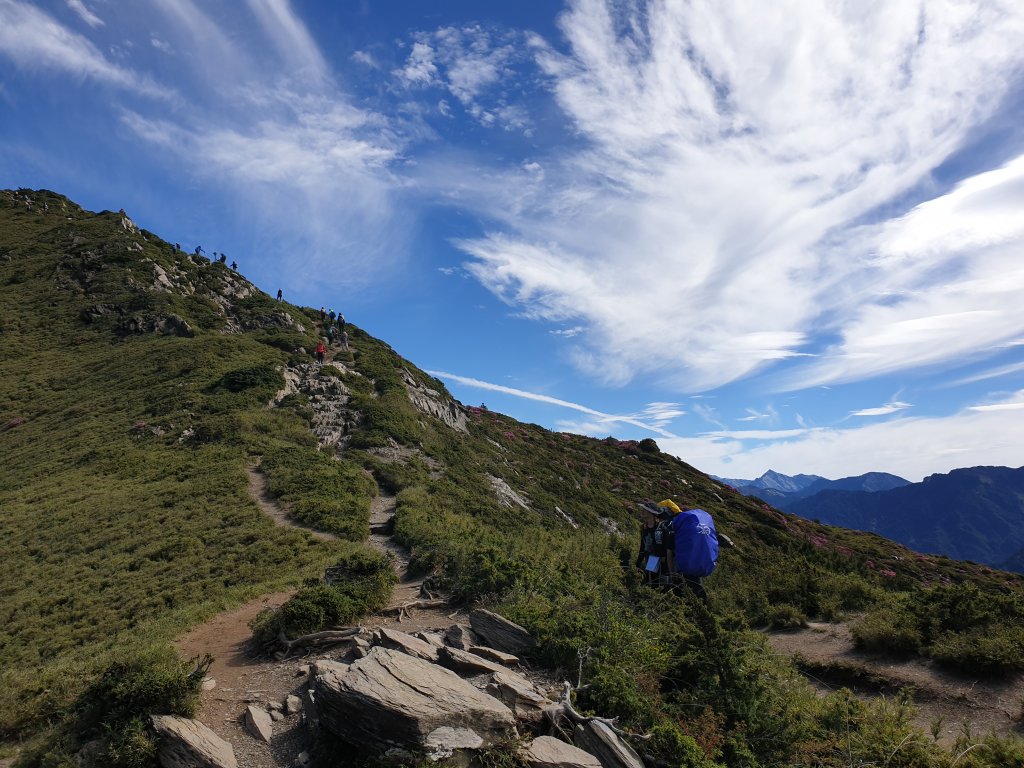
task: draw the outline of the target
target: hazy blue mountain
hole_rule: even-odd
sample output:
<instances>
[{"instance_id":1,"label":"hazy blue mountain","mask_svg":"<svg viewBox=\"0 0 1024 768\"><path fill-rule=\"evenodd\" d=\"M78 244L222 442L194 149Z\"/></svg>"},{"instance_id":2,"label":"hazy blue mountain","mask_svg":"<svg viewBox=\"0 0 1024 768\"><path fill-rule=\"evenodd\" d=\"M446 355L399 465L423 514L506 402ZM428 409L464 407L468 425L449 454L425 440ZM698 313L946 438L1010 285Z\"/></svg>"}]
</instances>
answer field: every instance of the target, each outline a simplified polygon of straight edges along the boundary
<instances>
[{"instance_id":1,"label":"hazy blue mountain","mask_svg":"<svg viewBox=\"0 0 1024 768\"><path fill-rule=\"evenodd\" d=\"M930 476L920 482L875 492L826 489L787 505L787 511L829 524L873 532L902 543L915 550L1024 571L1024 468L992 467L973 467Z\"/></svg>"},{"instance_id":2,"label":"hazy blue mountain","mask_svg":"<svg viewBox=\"0 0 1024 768\"><path fill-rule=\"evenodd\" d=\"M788 509L795 502L826 490L864 491L870 493L888 490L909 484L907 480L888 473L874 472L832 480L815 475L800 474L790 477L770 470L756 480L716 478L736 488L744 495L758 497L781 509Z\"/></svg>"}]
</instances>

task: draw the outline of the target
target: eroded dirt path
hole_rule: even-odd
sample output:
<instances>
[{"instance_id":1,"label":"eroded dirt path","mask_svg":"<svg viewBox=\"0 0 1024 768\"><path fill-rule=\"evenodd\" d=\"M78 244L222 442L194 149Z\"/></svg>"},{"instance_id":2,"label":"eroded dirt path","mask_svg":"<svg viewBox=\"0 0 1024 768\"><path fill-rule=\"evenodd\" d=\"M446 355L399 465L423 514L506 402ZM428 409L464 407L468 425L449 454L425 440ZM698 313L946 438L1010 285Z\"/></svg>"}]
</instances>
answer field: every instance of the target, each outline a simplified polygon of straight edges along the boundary
<instances>
[{"instance_id":1,"label":"eroded dirt path","mask_svg":"<svg viewBox=\"0 0 1024 768\"><path fill-rule=\"evenodd\" d=\"M265 476L259 471L259 465L258 464L247 467L248 485L249 494L260 509L272 519L277 525L299 529L307 532L315 538L324 541L338 539L335 535L330 533L311 529L296 522L290 518L286 509L281 506L278 502L268 495L266 487L267 485Z\"/></svg>"},{"instance_id":2,"label":"eroded dirt path","mask_svg":"<svg viewBox=\"0 0 1024 768\"><path fill-rule=\"evenodd\" d=\"M257 657L250 646L251 632L248 625L261 610L280 608L294 592L288 591L264 596L233 610L220 614L179 639L176 646L185 659L211 654L215 659L207 675L213 679L212 688L203 691L197 718L232 745L240 768L279 768L296 765L300 753L309 748L300 715L287 716L274 724L274 734L269 745L253 737L244 726L244 714L249 703L264 707L271 702L281 703L290 694L300 695L307 684L303 666L316 658L341 658L348 650L345 645L303 658L274 661ZM390 609L406 606L420 597L423 579L408 574L410 555L392 537L396 500L394 496L378 496L371 502L370 544L389 556L400 579L386 610L362 619L361 624L368 632L380 626L392 626L408 633L445 629L456 622L467 623L466 615L450 607L416 608L399 613ZM254 468L249 469L249 488L255 502L279 524L301 528L287 518L285 511L266 495L264 477ZM335 538L327 534L308 531L319 538Z\"/></svg>"},{"instance_id":3,"label":"eroded dirt path","mask_svg":"<svg viewBox=\"0 0 1024 768\"><path fill-rule=\"evenodd\" d=\"M948 746L961 734L966 722L975 736L988 733L1024 735L1020 720L1024 703L1024 680L1019 675L1003 680L980 679L950 674L930 663L917 660L899 661L869 656L856 650L848 627L844 624L811 623L807 629L769 633L771 646L778 652L797 657L799 666L815 687L824 692L846 687L861 697L895 696L904 688L912 690L918 714L914 721L927 735L936 730L940 742Z\"/></svg>"}]
</instances>

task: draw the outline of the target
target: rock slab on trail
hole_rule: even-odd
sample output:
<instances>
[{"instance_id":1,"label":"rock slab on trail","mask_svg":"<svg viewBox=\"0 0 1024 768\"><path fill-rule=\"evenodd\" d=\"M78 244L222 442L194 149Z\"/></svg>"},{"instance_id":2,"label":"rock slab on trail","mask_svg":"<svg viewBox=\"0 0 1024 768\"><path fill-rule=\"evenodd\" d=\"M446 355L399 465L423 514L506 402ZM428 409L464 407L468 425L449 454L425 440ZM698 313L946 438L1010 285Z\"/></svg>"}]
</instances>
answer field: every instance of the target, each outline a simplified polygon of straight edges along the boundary
<instances>
[{"instance_id":1,"label":"rock slab on trail","mask_svg":"<svg viewBox=\"0 0 1024 768\"><path fill-rule=\"evenodd\" d=\"M162 768L237 768L237 763L232 746L200 722L176 716L162 715L150 718L158 737L158 758Z\"/></svg>"},{"instance_id":2,"label":"rock slab on trail","mask_svg":"<svg viewBox=\"0 0 1024 768\"><path fill-rule=\"evenodd\" d=\"M475 609L470 614L470 621L473 631L483 638L490 647L512 654L518 654L531 648L535 645L535 640L523 627L499 615L484 609Z\"/></svg>"},{"instance_id":3,"label":"rock slab on trail","mask_svg":"<svg viewBox=\"0 0 1024 768\"><path fill-rule=\"evenodd\" d=\"M248 705L244 717L246 728L253 736L269 744L271 740L273 731L273 721L268 711L254 705Z\"/></svg>"},{"instance_id":4,"label":"rock slab on trail","mask_svg":"<svg viewBox=\"0 0 1024 768\"><path fill-rule=\"evenodd\" d=\"M515 719L511 710L493 697L481 692L452 672L429 662L394 650L374 647L367 656L355 662L344 671L325 670L316 676L314 684L322 726L353 746L369 750L380 756L398 750L438 758L450 755L456 750L486 747L502 741L515 733Z\"/></svg>"}]
</instances>

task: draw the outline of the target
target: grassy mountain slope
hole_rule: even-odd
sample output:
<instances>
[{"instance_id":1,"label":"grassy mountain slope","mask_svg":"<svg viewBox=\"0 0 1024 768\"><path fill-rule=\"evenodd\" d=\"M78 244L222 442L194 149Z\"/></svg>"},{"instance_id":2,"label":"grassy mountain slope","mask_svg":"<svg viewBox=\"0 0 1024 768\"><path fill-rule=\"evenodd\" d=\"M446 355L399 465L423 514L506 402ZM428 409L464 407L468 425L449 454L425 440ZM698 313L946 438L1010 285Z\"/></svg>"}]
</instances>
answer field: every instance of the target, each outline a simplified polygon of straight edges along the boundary
<instances>
[{"instance_id":1,"label":"grassy mountain slope","mask_svg":"<svg viewBox=\"0 0 1024 768\"><path fill-rule=\"evenodd\" d=\"M653 760L679 765L849 765L851 760L940 767L953 760L909 728L905 706L870 705L842 694L819 699L751 627L868 610L863 635L881 648L894 643L886 628L917 631L916 653L949 643L976 631L1007 640L996 667L1013 670L1024 661L1022 585L1015 576L941 558L922 557L877 536L818 525L739 495L647 442L600 440L548 431L490 411L454 405L443 386L357 327L349 327L352 351L319 375L337 378L348 394L354 429L337 449L317 450L309 404L300 393L267 407L288 369L309 361L317 313L274 301L223 266L190 258L116 213L90 214L52 192L0 192L0 556L12 577L0 584L0 739L32 738L45 746L26 750L25 765L68 765L77 743L120 729L141 711L187 711L187 675L174 663L166 643L184 628L243 598L316 577L327 564L344 563L353 577L337 589L306 583L287 614L290 630L353 617L386 599L386 565L365 543L369 502L379 489L399 494L395 535L412 550L414 564L455 596L494 605L532 630L541 641L535 659L589 682L577 704L656 734L645 746ZM739 547L724 551L718 571L707 580L713 607L643 588L632 565L637 539L632 513L638 499L666 497L706 508ZM328 543L271 524L246 494L246 466L259 461L272 491L300 517L343 537ZM1017 747L985 742L956 764L990 766ZM466 423L460 430L432 415L423 398L441 403ZM130 758L113 749L108 764L145 764L145 750ZM968 615L943 608L966 595L979 608ZM931 624L913 608L930 604ZM119 704L98 706L101 694Z\"/></svg>"}]
</instances>

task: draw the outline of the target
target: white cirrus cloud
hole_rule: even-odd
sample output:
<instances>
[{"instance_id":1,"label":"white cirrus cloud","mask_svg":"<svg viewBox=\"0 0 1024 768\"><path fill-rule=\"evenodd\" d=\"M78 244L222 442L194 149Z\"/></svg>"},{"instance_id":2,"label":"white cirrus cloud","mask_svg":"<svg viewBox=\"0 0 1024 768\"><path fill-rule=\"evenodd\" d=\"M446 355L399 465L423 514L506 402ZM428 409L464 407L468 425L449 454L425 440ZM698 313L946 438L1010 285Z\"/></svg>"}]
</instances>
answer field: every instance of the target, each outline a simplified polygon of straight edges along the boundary
<instances>
[{"instance_id":1,"label":"white cirrus cloud","mask_svg":"<svg viewBox=\"0 0 1024 768\"><path fill-rule=\"evenodd\" d=\"M104 21L86 6L83 0L66 0L67 6L82 19L85 23L94 28L104 26Z\"/></svg>"},{"instance_id":2,"label":"white cirrus cloud","mask_svg":"<svg viewBox=\"0 0 1024 768\"><path fill-rule=\"evenodd\" d=\"M148 78L133 70L111 62L91 41L61 24L50 15L32 5L14 0L0 0L0 53L10 58L21 68L29 70L48 70L78 78L86 78L152 97L171 98L175 96L172 89L158 87Z\"/></svg>"},{"instance_id":3,"label":"white cirrus cloud","mask_svg":"<svg viewBox=\"0 0 1024 768\"><path fill-rule=\"evenodd\" d=\"M900 401L892 401L882 406L862 409L850 412L849 416L864 417L869 417L887 415L912 407L911 404Z\"/></svg>"},{"instance_id":4,"label":"white cirrus cloud","mask_svg":"<svg viewBox=\"0 0 1024 768\"><path fill-rule=\"evenodd\" d=\"M787 360L797 372L785 387L860 378L899 368L936 363L963 354L972 335L993 344L1024 331L1024 313L1005 299L1020 292L1022 234L1013 221L1024 195L1014 163L992 178L978 177L894 222L864 226L878 208L909 193L991 116L1020 76L1024 7L1009 0L936 0L925 5L866 5L853 12L839 3L795 0L760 7L736 0L694 2L574 0L559 22L569 49L534 48L558 103L584 147L562 158L545 158L545 177L526 186L520 170L508 172L508 183L482 182L492 194L476 202L495 223L489 234L457 243L472 259L470 269L488 289L532 318L588 326L573 356L581 370L617 385L651 373L679 389L700 392ZM922 242L914 238L940 219L942 226Z\"/></svg>"}]
</instances>

